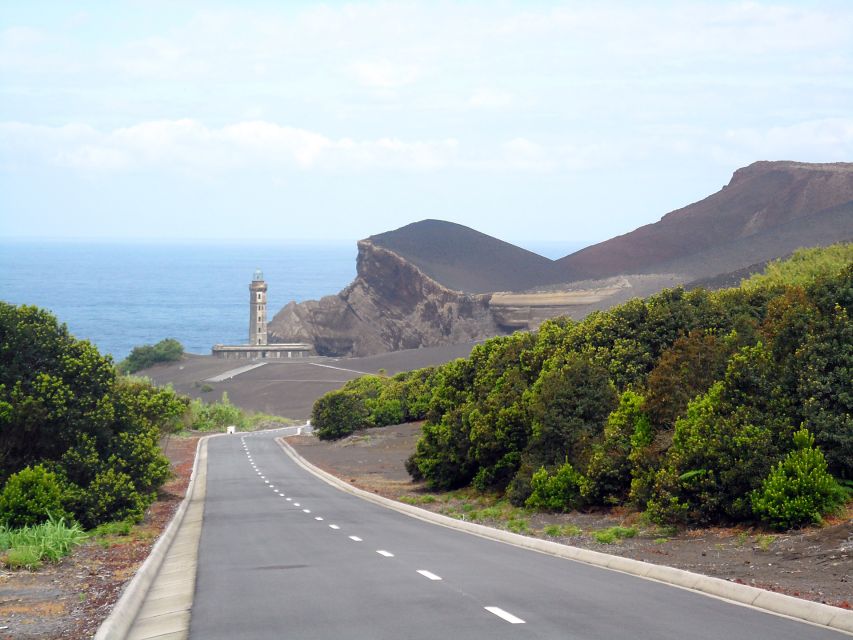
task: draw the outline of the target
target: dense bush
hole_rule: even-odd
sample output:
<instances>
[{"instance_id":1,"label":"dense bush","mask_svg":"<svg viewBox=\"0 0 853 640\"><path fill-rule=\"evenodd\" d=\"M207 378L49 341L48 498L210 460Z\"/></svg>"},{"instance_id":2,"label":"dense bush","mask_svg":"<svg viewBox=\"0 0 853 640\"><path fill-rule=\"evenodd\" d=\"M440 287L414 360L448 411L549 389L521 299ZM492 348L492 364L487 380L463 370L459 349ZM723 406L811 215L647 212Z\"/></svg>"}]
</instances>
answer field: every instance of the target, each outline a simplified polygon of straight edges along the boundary
<instances>
[{"instance_id":1,"label":"dense bush","mask_svg":"<svg viewBox=\"0 0 853 640\"><path fill-rule=\"evenodd\" d=\"M158 447L160 437L179 428L189 402L169 389L157 389L145 381L117 376L111 359L100 355L89 342L76 340L51 314L34 307L0 304L0 482L23 469L42 464L56 477L47 483L61 486L62 510L89 527L104 519L139 518L168 475L168 463Z\"/></svg>"},{"instance_id":2,"label":"dense bush","mask_svg":"<svg viewBox=\"0 0 853 640\"><path fill-rule=\"evenodd\" d=\"M77 514L78 519L85 528L90 528L105 522L117 520L126 520L137 522L141 520L146 508L151 502L150 497L137 489L130 475L109 467L96 475L89 486L84 490Z\"/></svg>"},{"instance_id":3,"label":"dense bush","mask_svg":"<svg viewBox=\"0 0 853 640\"><path fill-rule=\"evenodd\" d=\"M537 332L494 338L474 347L470 356L424 373L354 381L317 403L314 410L338 402L344 417L326 431L333 438L365 426L376 426L400 419L426 418L421 437L406 466L412 476L440 490L471 485L482 491L501 491L518 507L528 500L548 506L543 493L557 467L570 464L580 500L587 505L632 504L662 522L709 523L755 519L752 493L791 449L793 431L807 424L826 458L829 472L839 478L853 478L853 323L849 320L853 305L853 244L796 254L793 263L772 264L765 279L755 278L740 287L714 292L678 288L590 315L580 323L564 318L545 321ZM412 411L411 391L416 388L418 411Z\"/></svg>"},{"instance_id":4,"label":"dense bush","mask_svg":"<svg viewBox=\"0 0 853 640\"><path fill-rule=\"evenodd\" d=\"M601 442L593 445L592 454L586 472L586 481L583 487L584 498L594 504L621 504L626 498L630 489L631 475L631 464L629 458L632 448L632 439L637 432L642 433L650 429L650 421L644 410L645 400L641 395L629 389L621 395L618 407L608 417Z\"/></svg>"},{"instance_id":5,"label":"dense bush","mask_svg":"<svg viewBox=\"0 0 853 640\"><path fill-rule=\"evenodd\" d=\"M364 401L357 395L344 390L339 390L328 393L316 401L312 410L311 418L315 433L321 439L337 439L351 434L358 429L365 428L368 414Z\"/></svg>"},{"instance_id":6,"label":"dense bush","mask_svg":"<svg viewBox=\"0 0 853 640\"><path fill-rule=\"evenodd\" d=\"M844 491L827 470L827 463L822 452L814 446L815 440L807 429L802 429L793 434L794 450L775 466L759 488L751 493L752 507L756 515L774 528L785 529L804 524L821 522L822 516L834 510L844 501Z\"/></svg>"},{"instance_id":7,"label":"dense bush","mask_svg":"<svg viewBox=\"0 0 853 640\"><path fill-rule=\"evenodd\" d=\"M67 516L64 506L64 498L62 488L56 474L46 470L41 464L34 467L27 467L9 477L0 495L0 525L15 528L38 525L52 518L60 519Z\"/></svg>"},{"instance_id":8,"label":"dense bush","mask_svg":"<svg viewBox=\"0 0 853 640\"><path fill-rule=\"evenodd\" d=\"M229 426L234 426L241 430L247 426L246 414L238 407L231 404L227 392L223 392L221 399L217 402L206 403L198 399L191 401L188 421L190 428L200 431L224 431Z\"/></svg>"},{"instance_id":9,"label":"dense bush","mask_svg":"<svg viewBox=\"0 0 853 640\"><path fill-rule=\"evenodd\" d=\"M119 363L118 368L121 373L131 374L157 364L179 361L183 358L184 350L183 345L177 340L169 338L152 345L145 345L134 347L126 359Z\"/></svg>"},{"instance_id":10,"label":"dense bush","mask_svg":"<svg viewBox=\"0 0 853 640\"><path fill-rule=\"evenodd\" d=\"M553 474L549 473L544 466L533 474L530 481L531 492L525 503L527 507L557 511L567 511L577 508L582 503L581 494L584 481L584 477L574 469L570 463L567 462L557 468Z\"/></svg>"}]
</instances>

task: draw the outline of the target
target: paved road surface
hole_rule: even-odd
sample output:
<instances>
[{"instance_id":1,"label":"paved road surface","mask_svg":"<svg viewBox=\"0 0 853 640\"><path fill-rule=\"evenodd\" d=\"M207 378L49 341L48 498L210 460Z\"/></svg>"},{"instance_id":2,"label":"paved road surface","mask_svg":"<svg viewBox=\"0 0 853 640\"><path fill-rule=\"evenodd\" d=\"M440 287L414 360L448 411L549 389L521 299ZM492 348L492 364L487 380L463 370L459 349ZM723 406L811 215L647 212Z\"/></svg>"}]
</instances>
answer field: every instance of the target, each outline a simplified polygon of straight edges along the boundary
<instances>
[{"instance_id":1,"label":"paved road surface","mask_svg":"<svg viewBox=\"0 0 853 640\"><path fill-rule=\"evenodd\" d=\"M522 638L629 640L742 639L798 640L849 637L838 633L639 578L533 552L423 522L364 501L334 489L295 465L274 442L274 433L210 439L205 511L189 637L201 640L270 638L319 639L511 639Z\"/></svg>"}]
</instances>

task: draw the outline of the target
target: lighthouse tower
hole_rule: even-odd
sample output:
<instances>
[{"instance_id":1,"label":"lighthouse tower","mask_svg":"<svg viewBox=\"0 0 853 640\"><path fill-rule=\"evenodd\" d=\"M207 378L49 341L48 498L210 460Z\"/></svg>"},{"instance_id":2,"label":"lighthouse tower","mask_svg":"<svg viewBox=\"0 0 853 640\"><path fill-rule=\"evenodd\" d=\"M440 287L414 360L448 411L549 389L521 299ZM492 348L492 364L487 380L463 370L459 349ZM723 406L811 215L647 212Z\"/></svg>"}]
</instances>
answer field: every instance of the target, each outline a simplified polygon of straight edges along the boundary
<instances>
[{"instance_id":1,"label":"lighthouse tower","mask_svg":"<svg viewBox=\"0 0 853 640\"><path fill-rule=\"evenodd\" d=\"M267 287L261 270L255 270L252 281L249 287L250 293L250 307L249 340L249 345L267 345L266 297L267 295Z\"/></svg>"}]
</instances>

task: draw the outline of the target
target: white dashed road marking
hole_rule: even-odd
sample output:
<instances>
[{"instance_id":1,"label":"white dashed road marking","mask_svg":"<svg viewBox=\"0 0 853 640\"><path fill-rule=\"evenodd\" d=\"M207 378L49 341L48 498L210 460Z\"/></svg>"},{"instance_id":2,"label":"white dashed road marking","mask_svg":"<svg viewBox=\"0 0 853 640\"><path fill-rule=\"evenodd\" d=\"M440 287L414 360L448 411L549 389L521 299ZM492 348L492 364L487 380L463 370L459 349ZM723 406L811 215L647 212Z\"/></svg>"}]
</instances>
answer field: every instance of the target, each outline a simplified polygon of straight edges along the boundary
<instances>
[{"instance_id":1,"label":"white dashed road marking","mask_svg":"<svg viewBox=\"0 0 853 640\"><path fill-rule=\"evenodd\" d=\"M352 535L348 538L356 542L362 542L362 540L361 538L357 536Z\"/></svg>"},{"instance_id":2,"label":"white dashed road marking","mask_svg":"<svg viewBox=\"0 0 853 640\"><path fill-rule=\"evenodd\" d=\"M294 502L294 506L299 507L301 506L300 503Z\"/></svg>"},{"instance_id":3,"label":"white dashed road marking","mask_svg":"<svg viewBox=\"0 0 853 640\"><path fill-rule=\"evenodd\" d=\"M285 499L288 501L292 501L292 498L289 497Z\"/></svg>"},{"instance_id":4,"label":"white dashed road marking","mask_svg":"<svg viewBox=\"0 0 853 640\"><path fill-rule=\"evenodd\" d=\"M525 624L525 621L507 612L500 608L492 606L488 606L483 608L495 615L512 624Z\"/></svg>"},{"instance_id":5,"label":"white dashed road marking","mask_svg":"<svg viewBox=\"0 0 853 640\"><path fill-rule=\"evenodd\" d=\"M380 555L384 556L385 557L394 557L394 554L385 550L377 550L376 552Z\"/></svg>"},{"instance_id":6,"label":"white dashed road marking","mask_svg":"<svg viewBox=\"0 0 853 640\"><path fill-rule=\"evenodd\" d=\"M419 570L416 572L427 578L434 581L438 581L442 580L442 578L426 570Z\"/></svg>"},{"instance_id":7,"label":"white dashed road marking","mask_svg":"<svg viewBox=\"0 0 853 640\"><path fill-rule=\"evenodd\" d=\"M319 521L323 521L323 517L317 516L316 515L315 520Z\"/></svg>"},{"instance_id":8,"label":"white dashed road marking","mask_svg":"<svg viewBox=\"0 0 853 640\"><path fill-rule=\"evenodd\" d=\"M334 524L330 524L329 526L330 528L335 530L339 530L340 528L338 525Z\"/></svg>"},{"instance_id":9,"label":"white dashed road marking","mask_svg":"<svg viewBox=\"0 0 853 640\"><path fill-rule=\"evenodd\" d=\"M309 514L312 512L308 509L303 509L303 512L307 514Z\"/></svg>"}]
</instances>

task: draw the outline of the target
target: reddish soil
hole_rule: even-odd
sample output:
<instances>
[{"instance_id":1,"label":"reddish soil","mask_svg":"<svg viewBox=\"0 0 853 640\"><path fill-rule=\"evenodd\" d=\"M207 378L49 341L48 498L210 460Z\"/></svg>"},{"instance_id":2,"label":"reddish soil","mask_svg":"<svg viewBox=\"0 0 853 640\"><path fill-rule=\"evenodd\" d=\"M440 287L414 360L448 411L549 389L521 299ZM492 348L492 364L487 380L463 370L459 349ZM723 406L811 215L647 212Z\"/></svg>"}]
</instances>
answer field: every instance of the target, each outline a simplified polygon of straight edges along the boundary
<instances>
[{"instance_id":1,"label":"reddish soil","mask_svg":"<svg viewBox=\"0 0 853 640\"><path fill-rule=\"evenodd\" d=\"M323 442L307 435L288 439L304 457L317 466L361 488L431 510L460 518L471 518L491 526L519 530L519 525L530 535L559 541L571 545L679 568L845 608L853 605L853 504L843 516L830 519L825 525L781 534L753 527L735 527L665 531L644 522L638 513L620 509L562 514L547 514L508 509L512 519L479 519L475 512L495 502L495 496L483 496L471 491L444 493L429 492L422 484L412 482L404 468L404 460L411 454L420 431L419 423L368 430L337 442ZM597 543L593 533L616 525L635 528L637 535L608 544ZM548 536L544 530L550 525L559 525L567 535Z\"/></svg>"},{"instance_id":2,"label":"reddish soil","mask_svg":"<svg viewBox=\"0 0 853 640\"><path fill-rule=\"evenodd\" d=\"M183 438L171 438L163 442L164 452L172 463L173 477L161 489L157 500L148 510L143 521L128 535L88 541L59 563L46 565L34 572L0 570L0 636L3 640L46 639L80 640L92 637L118 599L125 585L145 559L157 538L169 522L185 494L194 461L198 436Z\"/></svg>"}]
</instances>

